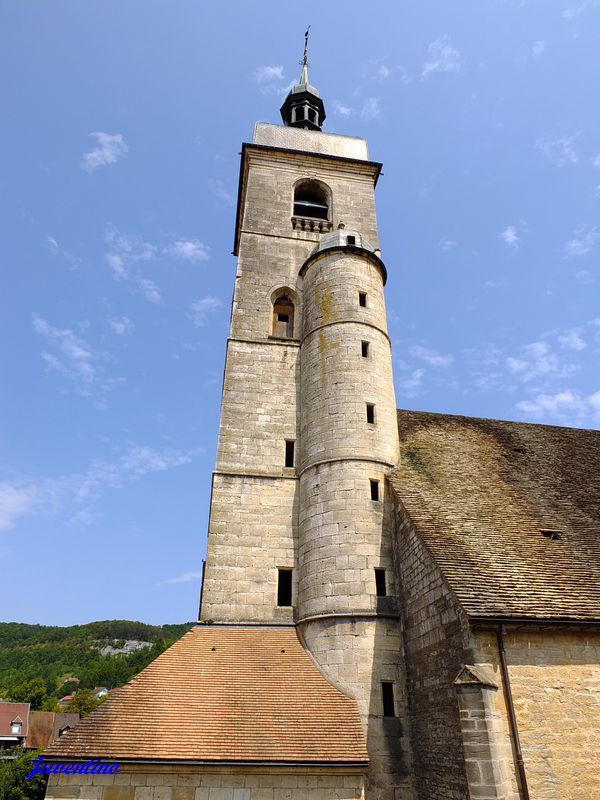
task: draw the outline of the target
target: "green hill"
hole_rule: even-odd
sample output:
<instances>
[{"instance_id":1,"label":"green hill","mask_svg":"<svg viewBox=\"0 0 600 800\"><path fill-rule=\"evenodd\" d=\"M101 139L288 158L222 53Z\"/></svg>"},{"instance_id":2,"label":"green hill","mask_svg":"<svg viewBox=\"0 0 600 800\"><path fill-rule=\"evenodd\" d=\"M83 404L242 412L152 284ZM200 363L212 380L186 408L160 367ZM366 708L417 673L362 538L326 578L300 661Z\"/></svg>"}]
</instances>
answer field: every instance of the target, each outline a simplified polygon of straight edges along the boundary
<instances>
[{"instance_id":1,"label":"green hill","mask_svg":"<svg viewBox=\"0 0 600 800\"><path fill-rule=\"evenodd\" d=\"M68 627L33 625L18 623L0 623L0 698L9 698L17 686L36 678L43 679L46 689L44 707L76 685L80 689L102 686L113 688L125 683L192 627L194 623L154 626L126 620L110 620Z\"/></svg>"}]
</instances>

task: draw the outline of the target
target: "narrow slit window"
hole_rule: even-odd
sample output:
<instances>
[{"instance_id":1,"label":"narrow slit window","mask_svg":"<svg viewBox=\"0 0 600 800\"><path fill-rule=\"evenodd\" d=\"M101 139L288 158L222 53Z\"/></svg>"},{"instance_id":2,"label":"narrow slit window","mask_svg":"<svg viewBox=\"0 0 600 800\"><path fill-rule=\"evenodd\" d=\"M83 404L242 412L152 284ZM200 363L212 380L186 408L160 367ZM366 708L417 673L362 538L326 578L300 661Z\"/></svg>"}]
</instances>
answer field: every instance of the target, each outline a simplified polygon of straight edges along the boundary
<instances>
[{"instance_id":1,"label":"narrow slit window","mask_svg":"<svg viewBox=\"0 0 600 800\"><path fill-rule=\"evenodd\" d=\"M380 497L379 492L379 480L370 479L370 492L372 501L379 501Z\"/></svg>"},{"instance_id":2,"label":"narrow slit window","mask_svg":"<svg viewBox=\"0 0 600 800\"><path fill-rule=\"evenodd\" d=\"M277 606L282 607L288 607L292 605L292 569L288 568L278 568Z\"/></svg>"},{"instance_id":3,"label":"narrow slit window","mask_svg":"<svg viewBox=\"0 0 600 800\"><path fill-rule=\"evenodd\" d=\"M387 597L386 578L386 573L385 569L381 568L375 568L375 575L376 593L377 597Z\"/></svg>"},{"instance_id":4,"label":"narrow slit window","mask_svg":"<svg viewBox=\"0 0 600 800\"><path fill-rule=\"evenodd\" d=\"M371 403L366 403L366 419L368 424L375 424L375 405Z\"/></svg>"},{"instance_id":5,"label":"narrow slit window","mask_svg":"<svg viewBox=\"0 0 600 800\"><path fill-rule=\"evenodd\" d=\"M347 245L356 245L356 237L353 235L348 235L347 238Z\"/></svg>"},{"instance_id":6,"label":"narrow slit window","mask_svg":"<svg viewBox=\"0 0 600 800\"><path fill-rule=\"evenodd\" d=\"M394 687L393 682L388 682L386 681L381 683L383 707L383 717L395 717L394 694Z\"/></svg>"},{"instance_id":7,"label":"narrow slit window","mask_svg":"<svg viewBox=\"0 0 600 800\"><path fill-rule=\"evenodd\" d=\"M272 335L279 338L292 338L294 326L294 305L292 300L284 294L274 301L273 306Z\"/></svg>"},{"instance_id":8,"label":"narrow slit window","mask_svg":"<svg viewBox=\"0 0 600 800\"><path fill-rule=\"evenodd\" d=\"M294 468L295 440L285 440L285 467Z\"/></svg>"},{"instance_id":9,"label":"narrow slit window","mask_svg":"<svg viewBox=\"0 0 600 800\"><path fill-rule=\"evenodd\" d=\"M367 294L364 292L359 292L359 306L362 307L366 307L367 305Z\"/></svg>"},{"instance_id":10,"label":"narrow slit window","mask_svg":"<svg viewBox=\"0 0 600 800\"><path fill-rule=\"evenodd\" d=\"M361 344L361 351L362 357L366 358L369 357L370 345L371 344L367 341L362 341Z\"/></svg>"}]
</instances>

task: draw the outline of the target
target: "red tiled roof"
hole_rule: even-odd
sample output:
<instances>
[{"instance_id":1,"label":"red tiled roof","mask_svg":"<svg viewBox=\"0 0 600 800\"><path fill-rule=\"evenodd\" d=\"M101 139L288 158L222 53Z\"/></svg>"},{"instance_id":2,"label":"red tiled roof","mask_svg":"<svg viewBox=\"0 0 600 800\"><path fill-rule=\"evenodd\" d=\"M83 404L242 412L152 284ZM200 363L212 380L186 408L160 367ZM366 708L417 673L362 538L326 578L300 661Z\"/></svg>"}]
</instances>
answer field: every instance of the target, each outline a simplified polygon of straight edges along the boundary
<instances>
[{"instance_id":1,"label":"red tiled roof","mask_svg":"<svg viewBox=\"0 0 600 800\"><path fill-rule=\"evenodd\" d=\"M16 703L0 701L0 736L15 736L11 730L11 723L17 716L22 724L21 734L18 736L26 736L28 732L29 709L30 703Z\"/></svg>"},{"instance_id":2,"label":"red tiled roof","mask_svg":"<svg viewBox=\"0 0 600 800\"><path fill-rule=\"evenodd\" d=\"M297 638L296 629L269 627L227 627L200 625L190 631L75 728L48 749L44 755L64 758L89 758L197 761L305 762L365 763L368 759L365 740L356 703L329 684L317 669Z\"/></svg>"},{"instance_id":3,"label":"red tiled roof","mask_svg":"<svg viewBox=\"0 0 600 800\"><path fill-rule=\"evenodd\" d=\"M398 410L401 461L390 477L395 492L447 581L470 616L600 620L600 431L576 429ZM558 531L560 538L545 537L540 531Z\"/></svg>"}]
</instances>

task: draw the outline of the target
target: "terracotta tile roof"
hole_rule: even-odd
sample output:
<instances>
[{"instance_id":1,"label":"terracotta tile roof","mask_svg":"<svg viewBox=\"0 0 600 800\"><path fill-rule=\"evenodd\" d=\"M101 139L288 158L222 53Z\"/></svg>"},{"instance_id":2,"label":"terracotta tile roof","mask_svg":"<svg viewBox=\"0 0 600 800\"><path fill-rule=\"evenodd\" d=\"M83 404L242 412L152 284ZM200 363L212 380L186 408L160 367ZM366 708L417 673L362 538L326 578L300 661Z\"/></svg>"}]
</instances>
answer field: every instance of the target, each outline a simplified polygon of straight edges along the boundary
<instances>
[{"instance_id":1,"label":"terracotta tile roof","mask_svg":"<svg viewBox=\"0 0 600 800\"><path fill-rule=\"evenodd\" d=\"M29 718L29 703L17 703L0 701L0 736L12 737L16 735L11 732L11 724L14 719L20 721L22 725L20 737L27 736L28 732Z\"/></svg>"},{"instance_id":2,"label":"terracotta tile roof","mask_svg":"<svg viewBox=\"0 0 600 800\"><path fill-rule=\"evenodd\" d=\"M397 411L402 457L391 477L393 488L461 603L470 615L600 620L600 431L586 430L405 411ZM540 531L558 531L560 538L545 537Z\"/></svg>"},{"instance_id":3,"label":"terracotta tile roof","mask_svg":"<svg viewBox=\"0 0 600 800\"><path fill-rule=\"evenodd\" d=\"M200 625L190 631L75 728L48 749L44 755L65 758L105 758L113 760L139 759L193 761L342 762L367 762L366 744L356 703L331 686L318 671L300 643L294 628L227 627Z\"/></svg>"}]
</instances>

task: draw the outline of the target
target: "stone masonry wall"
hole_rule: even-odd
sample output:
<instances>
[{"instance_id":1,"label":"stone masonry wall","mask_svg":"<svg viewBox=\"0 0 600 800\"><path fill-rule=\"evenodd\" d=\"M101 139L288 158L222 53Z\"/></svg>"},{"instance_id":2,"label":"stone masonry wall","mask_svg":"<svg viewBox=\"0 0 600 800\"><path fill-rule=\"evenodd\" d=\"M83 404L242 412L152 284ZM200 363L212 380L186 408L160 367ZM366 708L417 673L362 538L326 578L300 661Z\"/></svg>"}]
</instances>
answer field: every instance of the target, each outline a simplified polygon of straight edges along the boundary
<instances>
[{"instance_id":1,"label":"stone masonry wall","mask_svg":"<svg viewBox=\"0 0 600 800\"><path fill-rule=\"evenodd\" d=\"M206 571L202 602L202 620L223 622L268 621L289 623L293 621L292 608L277 607L277 567L295 567L295 532L297 480L293 478L281 479L228 475L216 473L213 478L213 484ZM296 589L294 584L292 598L295 603Z\"/></svg>"},{"instance_id":2,"label":"stone masonry wall","mask_svg":"<svg viewBox=\"0 0 600 800\"><path fill-rule=\"evenodd\" d=\"M315 620L299 625L299 632L303 642L317 663L323 675L335 686L356 699L365 726L370 763L367 774L366 797L370 800L413 800L416 796L414 790L404 673L400 655L402 647L400 628L396 620L363 617L354 619L344 618ZM393 682L394 689L395 717L383 717L381 681Z\"/></svg>"},{"instance_id":3,"label":"stone masonry wall","mask_svg":"<svg viewBox=\"0 0 600 800\"><path fill-rule=\"evenodd\" d=\"M506 657L530 795L537 800L589 800L600 796L600 770L599 766L600 740L600 632L578 628L528 627L517 629L509 627L505 639ZM498 658L496 631L477 631L475 641L477 662L491 669L502 689L495 694L496 710L506 721L507 713ZM513 764L511 800L519 798L507 725L498 734L498 747Z\"/></svg>"},{"instance_id":4,"label":"stone masonry wall","mask_svg":"<svg viewBox=\"0 0 600 800\"><path fill-rule=\"evenodd\" d=\"M468 627L455 599L448 590L437 566L433 561L398 502L396 508L396 530L395 551L404 628L404 645L414 758L415 779L420 800L464 800L469 798L457 697L454 681L464 663L472 663Z\"/></svg>"},{"instance_id":5,"label":"stone masonry wall","mask_svg":"<svg viewBox=\"0 0 600 800\"><path fill-rule=\"evenodd\" d=\"M260 773L222 767L219 771L209 772L191 769L186 766L179 766L176 770L157 767L151 773L148 766L136 768L122 765L117 775L62 775L50 776L46 796L47 800L281 800L361 800L364 796L362 775L354 773L321 774L314 771L297 769L293 774L277 771Z\"/></svg>"},{"instance_id":6,"label":"stone masonry wall","mask_svg":"<svg viewBox=\"0 0 600 800\"><path fill-rule=\"evenodd\" d=\"M255 472L277 476L295 475L294 469L285 468L285 441L297 439L297 396L299 389L297 357L299 346L270 343L252 343L229 340L228 347L223 392L216 471Z\"/></svg>"}]
</instances>

